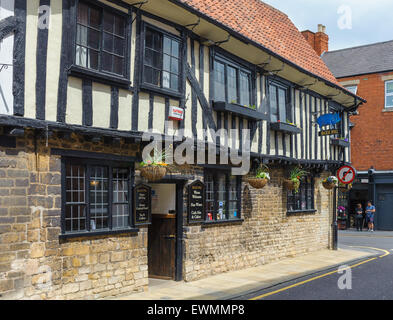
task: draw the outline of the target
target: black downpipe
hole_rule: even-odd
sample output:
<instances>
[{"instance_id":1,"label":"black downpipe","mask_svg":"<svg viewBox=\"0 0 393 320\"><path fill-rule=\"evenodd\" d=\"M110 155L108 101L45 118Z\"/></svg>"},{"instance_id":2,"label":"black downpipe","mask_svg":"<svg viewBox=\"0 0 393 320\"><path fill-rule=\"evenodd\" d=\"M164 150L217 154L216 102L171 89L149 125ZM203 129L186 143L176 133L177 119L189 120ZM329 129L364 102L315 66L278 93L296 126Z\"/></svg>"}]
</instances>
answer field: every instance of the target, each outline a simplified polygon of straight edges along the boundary
<instances>
[{"instance_id":1,"label":"black downpipe","mask_svg":"<svg viewBox=\"0 0 393 320\"><path fill-rule=\"evenodd\" d=\"M337 214L337 187L334 187L333 194L333 221L332 226L333 244L333 250L338 250L338 233Z\"/></svg>"}]
</instances>

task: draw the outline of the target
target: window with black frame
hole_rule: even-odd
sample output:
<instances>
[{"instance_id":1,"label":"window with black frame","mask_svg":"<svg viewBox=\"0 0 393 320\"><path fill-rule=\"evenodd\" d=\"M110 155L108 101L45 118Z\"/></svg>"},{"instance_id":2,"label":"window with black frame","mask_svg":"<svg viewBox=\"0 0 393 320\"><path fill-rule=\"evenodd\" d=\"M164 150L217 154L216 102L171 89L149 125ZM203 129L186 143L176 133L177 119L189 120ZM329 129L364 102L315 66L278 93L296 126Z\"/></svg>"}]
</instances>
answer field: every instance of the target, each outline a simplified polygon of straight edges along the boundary
<instances>
[{"instance_id":1,"label":"window with black frame","mask_svg":"<svg viewBox=\"0 0 393 320\"><path fill-rule=\"evenodd\" d=\"M314 202L314 179L310 176L306 176L301 180L299 189L297 193L294 191L288 191L287 196L287 208L288 212L307 211L312 211L315 209Z\"/></svg>"},{"instance_id":2,"label":"window with black frame","mask_svg":"<svg viewBox=\"0 0 393 320\"><path fill-rule=\"evenodd\" d=\"M252 72L235 63L233 63L226 59L221 58L220 56L216 55L214 59L214 63L213 67L214 71L214 102L223 102L240 105L248 107L251 107L252 101L251 78Z\"/></svg>"},{"instance_id":3,"label":"window with black frame","mask_svg":"<svg viewBox=\"0 0 393 320\"><path fill-rule=\"evenodd\" d=\"M143 67L143 81L145 84L152 85L156 87L166 89L177 92L179 91L180 84L179 80L180 74L180 40L174 36L169 35L165 33L146 26L145 33Z\"/></svg>"},{"instance_id":4,"label":"window with black frame","mask_svg":"<svg viewBox=\"0 0 393 320\"><path fill-rule=\"evenodd\" d=\"M272 122L274 123L279 121L282 122L292 122L292 116L290 111L288 107L288 88L279 84L275 83L271 83L269 86L270 106L271 123Z\"/></svg>"},{"instance_id":5,"label":"window with black frame","mask_svg":"<svg viewBox=\"0 0 393 320\"><path fill-rule=\"evenodd\" d=\"M108 166L97 165L96 163L92 163L67 160L65 164L65 186L63 186L65 195L64 203L63 224L63 233L80 233L116 230L126 229L130 227L130 212L131 212L129 192L130 180L130 172L131 168L126 167Z\"/></svg>"},{"instance_id":6,"label":"window with black frame","mask_svg":"<svg viewBox=\"0 0 393 320\"><path fill-rule=\"evenodd\" d=\"M126 62L127 50L126 21L125 17L114 13L110 10L105 9L99 6L92 5L86 2L80 1L78 4L75 61L76 65L84 68L115 75L125 77Z\"/></svg>"},{"instance_id":7,"label":"window with black frame","mask_svg":"<svg viewBox=\"0 0 393 320\"><path fill-rule=\"evenodd\" d=\"M206 212L206 216L207 222L226 220L232 221L240 219L240 197L239 197L241 186L241 178L236 176L231 176L230 173L217 171L218 172L206 171L205 174Z\"/></svg>"}]
</instances>

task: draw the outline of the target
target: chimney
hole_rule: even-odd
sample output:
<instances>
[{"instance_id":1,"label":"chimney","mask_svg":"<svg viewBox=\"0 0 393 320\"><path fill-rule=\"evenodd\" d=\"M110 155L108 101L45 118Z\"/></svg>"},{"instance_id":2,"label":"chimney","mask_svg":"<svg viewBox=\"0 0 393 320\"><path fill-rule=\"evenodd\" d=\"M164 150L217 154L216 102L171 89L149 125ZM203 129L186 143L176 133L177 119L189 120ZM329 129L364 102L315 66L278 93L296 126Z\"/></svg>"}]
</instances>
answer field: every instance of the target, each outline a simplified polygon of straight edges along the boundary
<instances>
[{"instance_id":1,"label":"chimney","mask_svg":"<svg viewBox=\"0 0 393 320\"><path fill-rule=\"evenodd\" d=\"M307 30L302 32L303 35L307 41L316 52L320 57L323 53L328 51L329 39L328 35L326 33L326 28L324 25L320 24L318 26L318 32L315 33L311 31Z\"/></svg>"}]
</instances>

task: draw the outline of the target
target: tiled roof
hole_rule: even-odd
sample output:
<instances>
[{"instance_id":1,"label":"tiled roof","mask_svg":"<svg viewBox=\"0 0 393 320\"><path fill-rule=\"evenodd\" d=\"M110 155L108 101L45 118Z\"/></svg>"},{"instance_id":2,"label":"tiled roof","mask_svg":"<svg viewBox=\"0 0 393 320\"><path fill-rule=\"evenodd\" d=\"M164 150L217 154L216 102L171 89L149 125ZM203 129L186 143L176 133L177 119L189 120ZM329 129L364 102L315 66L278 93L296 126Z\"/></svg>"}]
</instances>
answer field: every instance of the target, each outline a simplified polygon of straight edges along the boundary
<instances>
[{"instance_id":1,"label":"tiled roof","mask_svg":"<svg viewBox=\"0 0 393 320\"><path fill-rule=\"evenodd\" d=\"M282 12L259 0L176 0L187 5L222 24L236 32L271 51L301 68L337 85L338 83L336 79L322 60L308 43L303 36L289 18Z\"/></svg>"},{"instance_id":2,"label":"tiled roof","mask_svg":"<svg viewBox=\"0 0 393 320\"><path fill-rule=\"evenodd\" d=\"M322 58L336 77L339 78L363 74L383 72L389 70L393 70L393 41L379 43L356 47L334 51L328 52L325 53Z\"/></svg>"}]
</instances>

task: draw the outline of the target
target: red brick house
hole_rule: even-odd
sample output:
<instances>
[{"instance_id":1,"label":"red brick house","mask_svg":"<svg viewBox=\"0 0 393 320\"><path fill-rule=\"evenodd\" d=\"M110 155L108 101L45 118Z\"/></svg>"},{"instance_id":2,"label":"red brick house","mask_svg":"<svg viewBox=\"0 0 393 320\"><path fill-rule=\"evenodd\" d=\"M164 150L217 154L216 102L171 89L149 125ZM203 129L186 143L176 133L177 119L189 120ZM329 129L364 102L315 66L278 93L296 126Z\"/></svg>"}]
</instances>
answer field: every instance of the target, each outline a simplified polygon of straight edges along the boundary
<instances>
[{"instance_id":1,"label":"red brick house","mask_svg":"<svg viewBox=\"0 0 393 320\"><path fill-rule=\"evenodd\" d=\"M376 227L381 230L393 230L393 213L391 209L393 205L393 85L393 41L386 42L373 44L329 52L325 52L321 57L341 84L354 93L366 99L367 103L361 106L350 118L352 124L351 137L351 159L353 164L358 171L358 179L351 192L349 201L351 208L358 202L365 203L369 198L377 206Z\"/></svg>"}]
</instances>

